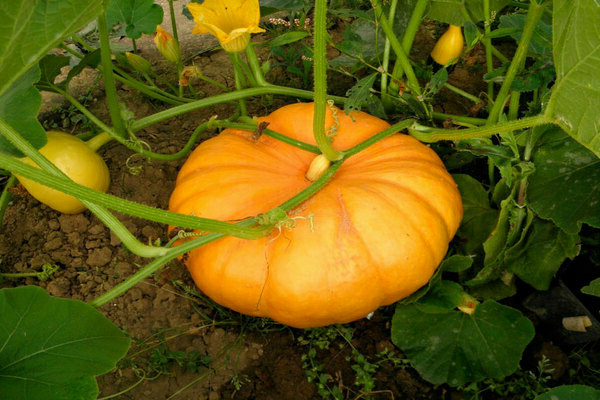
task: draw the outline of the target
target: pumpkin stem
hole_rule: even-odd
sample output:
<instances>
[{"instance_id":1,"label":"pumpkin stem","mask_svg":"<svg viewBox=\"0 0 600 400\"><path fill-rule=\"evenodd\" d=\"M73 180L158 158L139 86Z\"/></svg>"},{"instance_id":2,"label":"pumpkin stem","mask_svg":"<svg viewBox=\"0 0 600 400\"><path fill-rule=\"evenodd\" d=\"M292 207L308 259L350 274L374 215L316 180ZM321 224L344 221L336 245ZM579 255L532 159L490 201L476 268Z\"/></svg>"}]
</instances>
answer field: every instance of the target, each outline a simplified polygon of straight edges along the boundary
<instances>
[{"instance_id":1,"label":"pumpkin stem","mask_svg":"<svg viewBox=\"0 0 600 400\"><path fill-rule=\"evenodd\" d=\"M316 180L322 176L327 170L331 164L331 161L327 159L327 157L323 154L318 154L313 160L310 165L308 170L304 176L311 182Z\"/></svg>"}]
</instances>

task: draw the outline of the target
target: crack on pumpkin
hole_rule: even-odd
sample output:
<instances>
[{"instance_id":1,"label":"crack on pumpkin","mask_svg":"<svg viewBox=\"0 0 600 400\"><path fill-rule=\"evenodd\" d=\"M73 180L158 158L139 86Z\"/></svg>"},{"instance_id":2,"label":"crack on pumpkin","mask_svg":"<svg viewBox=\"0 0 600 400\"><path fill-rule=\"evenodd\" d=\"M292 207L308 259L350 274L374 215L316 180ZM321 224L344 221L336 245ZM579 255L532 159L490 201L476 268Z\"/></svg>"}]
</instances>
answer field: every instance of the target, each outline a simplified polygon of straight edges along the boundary
<instances>
[{"instance_id":1,"label":"crack on pumpkin","mask_svg":"<svg viewBox=\"0 0 600 400\"><path fill-rule=\"evenodd\" d=\"M347 211L343 199L343 195L340 189L338 189L337 198L342 214L342 220L340 226L340 231L344 233L351 232L358 232L351 220L350 216Z\"/></svg>"},{"instance_id":2,"label":"crack on pumpkin","mask_svg":"<svg viewBox=\"0 0 600 400\"><path fill-rule=\"evenodd\" d=\"M269 276L270 268L269 264L267 250L268 252L268 241L265 245L264 256L265 257L266 273L265 279L261 289L259 297L256 304L255 309L254 311L258 312L259 311L262 300Z\"/></svg>"}]
</instances>

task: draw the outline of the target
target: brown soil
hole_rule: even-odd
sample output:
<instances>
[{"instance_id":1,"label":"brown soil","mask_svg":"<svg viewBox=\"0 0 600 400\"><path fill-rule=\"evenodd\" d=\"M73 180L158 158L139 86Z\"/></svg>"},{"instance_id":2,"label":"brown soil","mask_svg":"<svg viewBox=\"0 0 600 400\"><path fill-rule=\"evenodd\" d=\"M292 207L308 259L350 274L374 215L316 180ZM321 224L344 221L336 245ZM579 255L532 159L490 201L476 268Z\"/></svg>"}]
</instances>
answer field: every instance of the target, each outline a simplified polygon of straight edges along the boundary
<instances>
[{"instance_id":1,"label":"brown soil","mask_svg":"<svg viewBox=\"0 0 600 400\"><path fill-rule=\"evenodd\" d=\"M135 340L130 352L115 371L98 378L102 397L125 391L141 379L141 383L115 398L136 400L147 399L278 399L299 400L320 398L316 385L307 380L308 365L302 363L310 345L297 339L307 333L262 320L244 317L218 307L197 293L185 269L178 262L172 262L158 273L99 309ZM149 262L128 252L105 226L88 211L77 215L60 215L17 189L2 222L0 241L0 255L4 272L27 272L40 269L46 262L61 267L48 282L40 282L33 278L1 282L0 287L38 284L54 296L88 301L107 291ZM381 361L373 375L376 384L369 399L442 399L454 397L442 387L433 387L400 362L401 356L388 339L392 308L382 308L369 320L363 320L349 325L354 331L350 344L373 362L380 360L376 355L386 351L397 359ZM147 161L122 146L112 143L99 150L110 169L112 182L108 192L122 198L165 209L179 168L183 161L169 162ZM229 105L199 111L155 125L139 133L139 138L147 142L155 152L173 153L179 150L197 125L214 115L225 116L233 112ZM355 383L356 375L352 368L352 346L339 336L327 349L318 350L313 362L323 364L322 372L330 387L337 386L348 400L365 396ZM208 77L233 87L228 58L223 53L208 53L194 59ZM167 241L166 226L122 215L118 217L141 242ZM127 87L119 87L119 95L138 118L152 113L163 106L154 104ZM192 368L156 360L175 356L175 351L199 355L203 361ZM468 69L458 68L451 78L453 83L460 81L469 92L476 94L481 90L481 81L475 85ZM283 104L281 98L268 105L255 98L250 103L251 115L261 115ZM104 121L109 121L101 90L95 90L91 110ZM465 113L465 101L448 102L443 111ZM215 90L199 83L197 90L209 94ZM161 60L153 60L154 65L168 69ZM63 120L66 130L79 130Z\"/></svg>"}]
</instances>

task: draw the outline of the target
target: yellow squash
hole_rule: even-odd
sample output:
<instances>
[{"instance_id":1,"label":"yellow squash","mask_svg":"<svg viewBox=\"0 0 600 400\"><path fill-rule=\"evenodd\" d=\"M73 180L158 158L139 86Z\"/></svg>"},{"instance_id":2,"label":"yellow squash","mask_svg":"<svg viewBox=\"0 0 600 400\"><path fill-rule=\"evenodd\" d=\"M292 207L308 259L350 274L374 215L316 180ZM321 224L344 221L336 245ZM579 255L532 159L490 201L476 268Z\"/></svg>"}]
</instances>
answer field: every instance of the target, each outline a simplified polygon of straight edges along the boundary
<instances>
[{"instance_id":1,"label":"yellow squash","mask_svg":"<svg viewBox=\"0 0 600 400\"><path fill-rule=\"evenodd\" d=\"M38 151L75 182L98 191L105 192L109 188L110 177L107 165L102 158L83 141L73 135L56 131L47 131L48 143ZM87 208L76 198L21 176L17 176L20 182L33 197L55 210L67 214L75 214L83 211ZM29 157L21 160L33 166L37 166Z\"/></svg>"}]
</instances>

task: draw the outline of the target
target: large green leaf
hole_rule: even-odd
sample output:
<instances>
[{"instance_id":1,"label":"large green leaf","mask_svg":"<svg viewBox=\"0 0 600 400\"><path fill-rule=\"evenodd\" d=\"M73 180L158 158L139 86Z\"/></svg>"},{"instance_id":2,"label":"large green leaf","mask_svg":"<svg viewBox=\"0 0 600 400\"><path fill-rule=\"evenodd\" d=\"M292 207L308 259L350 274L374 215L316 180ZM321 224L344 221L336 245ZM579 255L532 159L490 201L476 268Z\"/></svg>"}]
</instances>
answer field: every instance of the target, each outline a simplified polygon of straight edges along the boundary
<instances>
[{"instance_id":1,"label":"large green leaf","mask_svg":"<svg viewBox=\"0 0 600 400\"><path fill-rule=\"evenodd\" d=\"M95 399L98 393L95 376L109 371L115 367L117 361L127 353L130 342L120 330L92 306L76 300L53 298L42 289L34 286L0 290L0 314L2 318L0 331L0 399L5 400L80 400Z\"/></svg>"},{"instance_id":2,"label":"large green leaf","mask_svg":"<svg viewBox=\"0 0 600 400\"><path fill-rule=\"evenodd\" d=\"M595 0L554 0L553 38L554 60L557 77L556 82L546 109L546 115L556 121L558 125L576 140L600 157L600 122L598 111L600 107L600 42L600 6Z\"/></svg>"},{"instance_id":3,"label":"large green leaf","mask_svg":"<svg viewBox=\"0 0 600 400\"><path fill-rule=\"evenodd\" d=\"M65 37L80 28L100 13L102 9L102 2L95 0L11 0L0 3L0 95L2 95L17 78L28 70L53 47Z\"/></svg>"},{"instance_id":4,"label":"large green leaf","mask_svg":"<svg viewBox=\"0 0 600 400\"><path fill-rule=\"evenodd\" d=\"M464 213L460 228L458 232L458 236L464 242L464 249L466 254L471 254L475 251L486 241L495 225L498 218L499 211L491 208L488 194L480 182L468 175L460 174L455 174L453 177L458 186L463 202Z\"/></svg>"},{"instance_id":5,"label":"large green leaf","mask_svg":"<svg viewBox=\"0 0 600 400\"><path fill-rule=\"evenodd\" d=\"M483 1L479 0L431 0L430 11L428 15L429 18L450 24L457 25L463 25L465 21L465 17L461 10L461 3L464 3L470 15L471 15L475 22L481 21L485 19L483 11ZM490 0L490 12L497 13L503 8L510 3L510 0Z\"/></svg>"},{"instance_id":6,"label":"large green leaf","mask_svg":"<svg viewBox=\"0 0 600 400\"><path fill-rule=\"evenodd\" d=\"M572 234L579 232L582 223L586 223L595 227L600 227L600 160L591 152L573 140L556 127L551 127L543 136L541 144L535 152L533 158L537 171L529 177L529 185L527 193L530 207L541 217L545 219L550 219L558 226L565 231Z\"/></svg>"},{"instance_id":7,"label":"large green leaf","mask_svg":"<svg viewBox=\"0 0 600 400\"><path fill-rule=\"evenodd\" d=\"M579 252L578 242L580 237L576 234L568 234L556 227L553 223L535 218L527 231L515 245L504 252L504 265L522 280L539 290L547 290L556 273L566 258L574 258Z\"/></svg>"},{"instance_id":8,"label":"large green leaf","mask_svg":"<svg viewBox=\"0 0 600 400\"><path fill-rule=\"evenodd\" d=\"M149 34L156 32L156 27L162 23L163 17L163 9L159 5L154 4L154 0L110 0L106 13L109 26L113 26L122 23L126 25L125 33L129 38L136 39L140 38L143 33Z\"/></svg>"},{"instance_id":9,"label":"large green leaf","mask_svg":"<svg viewBox=\"0 0 600 400\"><path fill-rule=\"evenodd\" d=\"M47 138L44 130L37 117L42 100L39 91L32 85L40 79L40 68L36 65L17 79L0 98L0 118L17 131L36 148L42 147L46 142ZM5 138L0 131L0 152L10 154L21 158L24 155L9 142Z\"/></svg>"},{"instance_id":10,"label":"large green leaf","mask_svg":"<svg viewBox=\"0 0 600 400\"><path fill-rule=\"evenodd\" d=\"M554 388L547 392L535 398L535 400L600 400L600 390L594 388L589 386L579 385L565 385Z\"/></svg>"},{"instance_id":11,"label":"large green leaf","mask_svg":"<svg viewBox=\"0 0 600 400\"><path fill-rule=\"evenodd\" d=\"M476 306L474 314L470 315L460 311L453 311L446 313L429 314L420 311L417 305L398 305L392 321L391 339L411 361L411 365L420 373L423 378L434 384L448 383L452 386L458 386L487 378L500 379L512 373L517 369L523 351L534 335L533 324L517 310L490 300Z\"/></svg>"}]
</instances>

